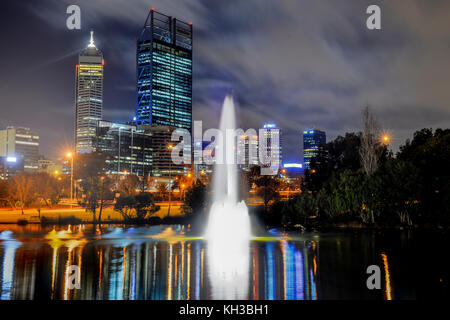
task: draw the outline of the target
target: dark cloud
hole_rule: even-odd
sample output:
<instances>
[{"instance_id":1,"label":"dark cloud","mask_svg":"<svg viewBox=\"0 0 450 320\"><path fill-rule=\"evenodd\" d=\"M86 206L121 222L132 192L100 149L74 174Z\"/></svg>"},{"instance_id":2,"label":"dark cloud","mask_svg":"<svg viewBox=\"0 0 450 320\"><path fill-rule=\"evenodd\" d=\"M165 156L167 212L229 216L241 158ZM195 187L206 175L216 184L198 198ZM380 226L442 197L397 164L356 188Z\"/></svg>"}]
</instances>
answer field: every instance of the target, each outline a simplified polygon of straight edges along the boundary
<instances>
[{"instance_id":1,"label":"dark cloud","mask_svg":"<svg viewBox=\"0 0 450 320\"><path fill-rule=\"evenodd\" d=\"M40 130L42 139L42 153L55 157L72 140L74 104L74 68L77 53L88 43L88 30L95 29L97 46L103 51L106 61L104 110L105 118L125 121L133 117L135 101L135 42L150 8L154 7L160 11L194 23L194 120L204 120L204 128L217 126L221 102L225 94L234 92L241 127L259 127L264 121L273 121L282 127L285 157L292 161L301 159L301 131L314 125L325 130L329 139L360 128L360 107L370 103L383 127L393 135L395 149L416 130L425 127L450 127L449 88L450 79L450 2L410 0L384 1L335 1L239 0L225 1L193 0L180 1L158 0L58 1L42 0L3 4L1 61L5 62L0 78L0 125L24 125ZM365 28L366 6L377 3L382 7L382 31L370 31ZM66 8L70 4L79 4L82 10L82 31L70 31L65 28Z\"/></svg>"}]
</instances>

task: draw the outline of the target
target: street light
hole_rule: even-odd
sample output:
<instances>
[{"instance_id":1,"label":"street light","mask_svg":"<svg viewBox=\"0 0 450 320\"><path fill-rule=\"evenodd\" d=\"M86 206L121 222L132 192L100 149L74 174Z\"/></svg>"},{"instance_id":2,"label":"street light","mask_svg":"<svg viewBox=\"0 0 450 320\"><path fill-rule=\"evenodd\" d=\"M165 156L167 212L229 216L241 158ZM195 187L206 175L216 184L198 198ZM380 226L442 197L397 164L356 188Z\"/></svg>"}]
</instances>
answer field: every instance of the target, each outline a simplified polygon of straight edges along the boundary
<instances>
[{"instance_id":1,"label":"street light","mask_svg":"<svg viewBox=\"0 0 450 320\"><path fill-rule=\"evenodd\" d=\"M383 143L387 144L388 143L389 143L391 139L389 135L384 135L382 138Z\"/></svg>"}]
</instances>

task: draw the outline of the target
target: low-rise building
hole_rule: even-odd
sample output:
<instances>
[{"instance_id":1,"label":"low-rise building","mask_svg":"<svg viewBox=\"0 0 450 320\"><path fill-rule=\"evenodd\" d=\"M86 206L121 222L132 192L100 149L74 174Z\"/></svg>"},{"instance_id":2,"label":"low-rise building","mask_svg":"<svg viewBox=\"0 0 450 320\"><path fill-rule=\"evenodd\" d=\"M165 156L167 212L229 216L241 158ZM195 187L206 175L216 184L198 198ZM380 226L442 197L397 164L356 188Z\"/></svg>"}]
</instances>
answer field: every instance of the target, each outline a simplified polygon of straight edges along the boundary
<instances>
[{"instance_id":1,"label":"low-rise building","mask_svg":"<svg viewBox=\"0 0 450 320\"><path fill-rule=\"evenodd\" d=\"M35 172L38 170L39 150L39 136L37 132L28 128L20 127L8 127L4 130L0 130L0 156L2 157L23 158L24 170L28 172Z\"/></svg>"}]
</instances>

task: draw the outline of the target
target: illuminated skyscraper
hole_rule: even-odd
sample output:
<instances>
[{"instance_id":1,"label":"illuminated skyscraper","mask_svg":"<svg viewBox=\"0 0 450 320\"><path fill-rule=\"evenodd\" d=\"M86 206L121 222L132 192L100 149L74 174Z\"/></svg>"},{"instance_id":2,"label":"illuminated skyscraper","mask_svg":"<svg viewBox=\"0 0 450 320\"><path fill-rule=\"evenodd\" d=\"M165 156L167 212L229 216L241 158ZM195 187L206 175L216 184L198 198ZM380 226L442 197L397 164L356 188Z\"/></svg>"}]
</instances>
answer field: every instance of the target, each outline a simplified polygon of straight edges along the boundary
<instances>
[{"instance_id":1,"label":"illuminated skyscraper","mask_svg":"<svg viewBox=\"0 0 450 320\"><path fill-rule=\"evenodd\" d=\"M93 151L93 140L95 139L97 122L102 119L103 89L103 54L95 47L93 36L93 31L91 31L91 36L89 45L78 55L78 63L76 67L76 96L75 143L76 153L89 153Z\"/></svg>"},{"instance_id":2,"label":"illuminated skyscraper","mask_svg":"<svg viewBox=\"0 0 450 320\"><path fill-rule=\"evenodd\" d=\"M271 164L276 166L276 168L280 168L282 165L282 140L281 129L277 127L274 123L267 123L263 125L264 132L264 136L262 137L265 142L265 151L263 146L259 144L260 151L265 153L267 157L275 161L276 162ZM276 144L275 139L279 139L278 141L278 145Z\"/></svg>"},{"instance_id":3,"label":"illuminated skyscraper","mask_svg":"<svg viewBox=\"0 0 450 320\"><path fill-rule=\"evenodd\" d=\"M258 135L250 135L245 134L238 137L237 142L237 163L239 167L244 170L250 170L251 167L259 165L258 149L259 145ZM244 163L240 163L241 160Z\"/></svg>"},{"instance_id":4,"label":"illuminated skyscraper","mask_svg":"<svg viewBox=\"0 0 450 320\"><path fill-rule=\"evenodd\" d=\"M304 168L309 170L311 159L317 155L320 147L326 144L326 133L322 131L315 129L308 129L303 132L303 142L304 164Z\"/></svg>"},{"instance_id":5,"label":"illuminated skyscraper","mask_svg":"<svg viewBox=\"0 0 450 320\"><path fill-rule=\"evenodd\" d=\"M192 23L187 23L172 17L159 13L152 9L149 14L137 43L137 87L136 120L137 125L160 125L191 130L192 122Z\"/></svg>"}]
</instances>

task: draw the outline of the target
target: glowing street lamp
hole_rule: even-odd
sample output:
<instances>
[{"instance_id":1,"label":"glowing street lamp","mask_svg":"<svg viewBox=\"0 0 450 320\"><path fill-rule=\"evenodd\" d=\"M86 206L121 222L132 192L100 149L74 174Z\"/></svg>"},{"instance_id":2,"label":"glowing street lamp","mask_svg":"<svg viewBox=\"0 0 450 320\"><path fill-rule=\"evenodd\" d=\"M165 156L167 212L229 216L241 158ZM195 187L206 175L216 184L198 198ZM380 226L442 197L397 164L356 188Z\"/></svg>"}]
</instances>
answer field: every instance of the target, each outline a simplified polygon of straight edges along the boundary
<instances>
[{"instance_id":1,"label":"glowing street lamp","mask_svg":"<svg viewBox=\"0 0 450 320\"><path fill-rule=\"evenodd\" d=\"M391 138L389 135L384 135L382 138L383 143L387 144L388 143L390 142Z\"/></svg>"}]
</instances>

